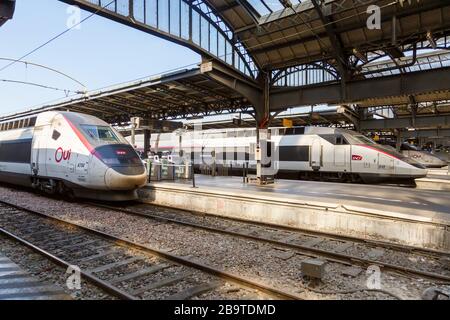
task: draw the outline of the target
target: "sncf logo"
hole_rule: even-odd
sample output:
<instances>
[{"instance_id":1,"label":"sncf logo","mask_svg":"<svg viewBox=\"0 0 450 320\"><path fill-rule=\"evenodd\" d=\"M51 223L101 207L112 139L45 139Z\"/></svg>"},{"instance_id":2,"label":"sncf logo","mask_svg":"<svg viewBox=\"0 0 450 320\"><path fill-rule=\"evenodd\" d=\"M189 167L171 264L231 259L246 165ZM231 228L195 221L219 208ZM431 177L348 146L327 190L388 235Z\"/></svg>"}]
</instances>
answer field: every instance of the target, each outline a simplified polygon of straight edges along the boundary
<instances>
[{"instance_id":1,"label":"sncf logo","mask_svg":"<svg viewBox=\"0 0 450 320\"><path fill-rule=\"evenodd\" d=\"M71 156L71 149L67 150L63 150L63 148L59 147L55 152L55 161L58 163L62 161L63 160L69 160Z\"/></svg>"},{"instance_id":2,"label":"sncf logo","mask_svg":"<svg viewBox=\"0 0 450 320\"><path fill-rule=\"evenodd\" d=\"M362 156L358 155L352 155L352 160L356 161L360 161L364 158Z\"/></svg>"}]
</instances>

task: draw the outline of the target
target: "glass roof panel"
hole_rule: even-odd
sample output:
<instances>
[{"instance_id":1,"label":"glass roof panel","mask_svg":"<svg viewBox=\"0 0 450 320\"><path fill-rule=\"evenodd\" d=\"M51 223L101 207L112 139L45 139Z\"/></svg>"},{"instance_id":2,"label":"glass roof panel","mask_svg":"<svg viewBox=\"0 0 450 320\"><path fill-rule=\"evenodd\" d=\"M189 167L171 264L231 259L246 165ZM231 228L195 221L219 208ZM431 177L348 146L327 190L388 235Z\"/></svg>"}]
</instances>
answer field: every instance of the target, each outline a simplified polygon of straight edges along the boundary
<instances>
[{"instance_id":1,"label":"glass roof panel","mask_svg":"<svg viewBox=\"0 0 450 320\"><path fill-rule=\"evenodd\" d=\"M279 2L281 1L275 0L260 0L264 2L265 2L266 5L274 12L285 9L284 8L284 6Z\"/></svg>"},{"instance_id":2,"label":"glass roof panel","mask_svg":"<svg viewBox=\"0 0 450 320\"><path fill-rule=\"evenodd\" d=\"M282 3L278 0L245 0L260 16L264 16L274 12L276 12L284 10L285 8ZM300 3L301 3L301 0L290 0L290 1L294 7L295 6Z\"/></svg>"},{"instance_id":3,"label":"glass roof panel","mask_svg":"<svg viewBox=\"0 0 450 320\"><path fill-rule=\"evenodd\" d=\"M263 16L271 13L271 12L264 4L261 0L245 0L261 15L259 16ZM268 0L271 1L276 1L274 0Z\"/></svg>"}]
</instances>

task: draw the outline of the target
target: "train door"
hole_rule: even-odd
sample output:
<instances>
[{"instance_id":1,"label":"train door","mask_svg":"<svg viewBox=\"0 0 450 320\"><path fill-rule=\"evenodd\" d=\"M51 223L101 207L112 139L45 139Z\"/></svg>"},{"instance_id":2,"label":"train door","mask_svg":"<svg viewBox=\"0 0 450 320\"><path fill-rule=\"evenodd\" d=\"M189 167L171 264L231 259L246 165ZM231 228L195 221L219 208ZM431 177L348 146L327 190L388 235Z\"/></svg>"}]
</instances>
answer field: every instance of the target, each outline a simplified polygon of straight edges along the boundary
<instances>
[{"instance_id":1,"label":"train door","mask_svg":"<svg viewBox=\"0 0 450 320\"><path fill-rule=\"evenodd\" d=\"M48 131L49 126L38 126L40 127L35 127L33 135L31 157L31 171L32 175L37 176L47 176L46 158L47 156L47 143L46 134Z\"/></svg>"},{"instance_id":2,"label":"train door","mask_svg":"<svg viewBox=\"0 0 450 320\"><path fill-rule=\"evenodd\" d=\"M347 168L350 164L349 158L350 150L350 146L342 135L338 134L337 136L336 134L336 139L334 147L334 166L338 168L340 169L338 170L348 170L351 168Z\"/></svg>"},{"instance_id":3,"label":"train door","mask_svg":"<svg viewBox=\"0 0 450 320\"><path fill-rule=\"evenodd\" d=\"M391 157L387 155L380 153L378 153L378 168L384 173L394 173L394 167L395 169L394 162L394 158Z\"/></svg>"},{"instance_id":4,"label":"train door","mask_svg":"<svg viewBox=\"0 0 450 320\"><path fill-rule=\"evenodd\" d=\"M336 145L334 148L334 165L337 167L345 167L347 163L347 150L348 146L340 145Z\"/></svg>"},{"instance_id":5,"label":"train door","mask_svg":"<svg viewBox=\"0 0 450 320\"><path fill-rule=\"evenodd\" d=\"M313 170L319 170L322 166L322 145L320 141L320 138L316 137L318 138L313 138L312 143L310 149L310 165Z\"/></svg>"}]
</instances>

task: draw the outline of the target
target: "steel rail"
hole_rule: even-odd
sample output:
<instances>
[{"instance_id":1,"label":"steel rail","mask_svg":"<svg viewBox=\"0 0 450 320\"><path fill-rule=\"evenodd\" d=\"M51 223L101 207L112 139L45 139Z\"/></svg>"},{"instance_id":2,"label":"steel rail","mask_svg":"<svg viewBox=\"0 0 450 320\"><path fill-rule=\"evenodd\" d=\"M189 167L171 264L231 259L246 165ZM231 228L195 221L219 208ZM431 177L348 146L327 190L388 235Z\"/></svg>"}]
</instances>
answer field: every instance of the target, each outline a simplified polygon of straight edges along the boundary
<instances>
[{"instance_id":1,"label":"steel rail","mask_svg":"<svg viewBox=\"0 0 450 320\"><path fill-rule=\"evenodd\" d=\"M450 258L450 252L429 248L420 248L412 246L370 239L361 238L354 236L345 235L305 229L291 227L256 221L253 221L232 217L219 216L207 213L199 212L188 210L179 209L163 205L155 204L150 204L143 202L139 204L146 204L146 205L181 211L195 215L200 215L235 222L270 228L275 228L280 230L284 230L292 232L302 233L305 235L316 236L343 241L350 241L375 246L383 246L395 250L413 253L418 253L425 255L446 256ZM90 202L86 202L92 205L101 205L101 204Z\"/></svg>"},{"instance_id":2,"label":"steel rail","mask_svg":"<svg viewBox=\"0 0 450 320\"><path fill-rule=\"evenodd\" d=\"M330 250L325 250L297 244L285 242L269 238L249 234L233 230L229 230L211 227L191 222L183 221L178 219L163 217L149 213L138 212L126 209L117 208L102 204L89 203L90 205L119 212L161 221L168 223L172 223L204 230L209 232L235 236L256 241L270 243L278 246L282 246L300 251L309 255L313 255L317 257L326 257L328 260L345 264L352 264L356 263L363 266L377 265L391 271L402 272L425 278L442 281L450 283L450 276L415 269L375 260L362 258L342 253L335 252Z\"/></svg>"},{"instance_id":3,"label":"steel rail","mask_svg":"<svg viewBox=\"0 0 450 320\"><path fill-rule=\"evenodd\" d=\"M270 286L255 280L251 280L236 274L228 272L222 269L210 266L202 262L189 259L160 250L117 236L74 223L34 210L1 200L0 203L10 207L42 217L59 224L72 227L113 241L117 245L130 249L130 248L145 252L166 260L167 260L202 271L239 285L246 288L255 289L275 297L288 300L303 300L300 296L292 292L290 292ZM92 274L86 273L88 280ZM128 294L129 299L136 298ZM58 261L68 263L55 257ZM105 281L102 285L108 285ZM34 246L30 242L29 245Z\"/></svg>"},{"instance_id":4,"label":"steel rail","mask_svg":"<svg viewBox=\"0 0 450 320\"><path fill-rule=\"evenodd\" d=\"M72 265L68 262L35 245L24 239L0 227L0 234L1 234L27 247L48 259L58 265L68 268ZM105 291L106 292L118 298L126 300L137 300L138 298L129 294L118 288L104 281L90 273L82 270L80 270L80 273L84 279Z\"/></svg>"}]
</instances>

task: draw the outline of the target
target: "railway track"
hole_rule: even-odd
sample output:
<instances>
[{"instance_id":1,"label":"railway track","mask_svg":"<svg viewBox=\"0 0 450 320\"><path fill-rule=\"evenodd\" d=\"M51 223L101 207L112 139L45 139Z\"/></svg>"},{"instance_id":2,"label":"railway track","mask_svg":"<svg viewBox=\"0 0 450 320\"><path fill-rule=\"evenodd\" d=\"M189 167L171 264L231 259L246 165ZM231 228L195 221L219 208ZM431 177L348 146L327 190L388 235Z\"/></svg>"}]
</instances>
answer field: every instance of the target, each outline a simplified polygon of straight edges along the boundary
<instances>
[{"instance_id":1,"label":"railway track","mask_svg":"<svg viewBox=\"0 0 450 320\"><path fill-rule=\"evenodd\" d=\"M365 267L376 264L386 270L403 273L413 276L443 282L450 283L450 253L432 250L420 249L401 245L387 244L387 243L319 233L295 230L233 219L228 218L189 214L181 215L175 213L171 214L164 214L152 212L144 207L149 209L154 206L140 205L134 208L127 208L113 207L105 204L88 202L88 205L132 215L156 220L165 223L170 223L216 233L268 243L277 247L295 250L296 252L348 265L357 265Z\"/></svg>"},{"instance_id":2,"label":"railway track","mask_svg":"<svg viewBox=\"0 0 450 320\"><path fill-rule=\"evenodd\" d=\"M103 232L82 226L53 217L41 212L35 211L2 201L0 201L0 233L31 249L57 264L65 267L76 266L80 268L81 277L115 297L128 300L151 299L166 299L181 300L195 298L203 294L215 298L235 299L243 297L247 299L273 298L278 299L302 299L297 294L280 289L215 268L185 256L178 256L140 244Z\"/></svg>"}]
</instances>

